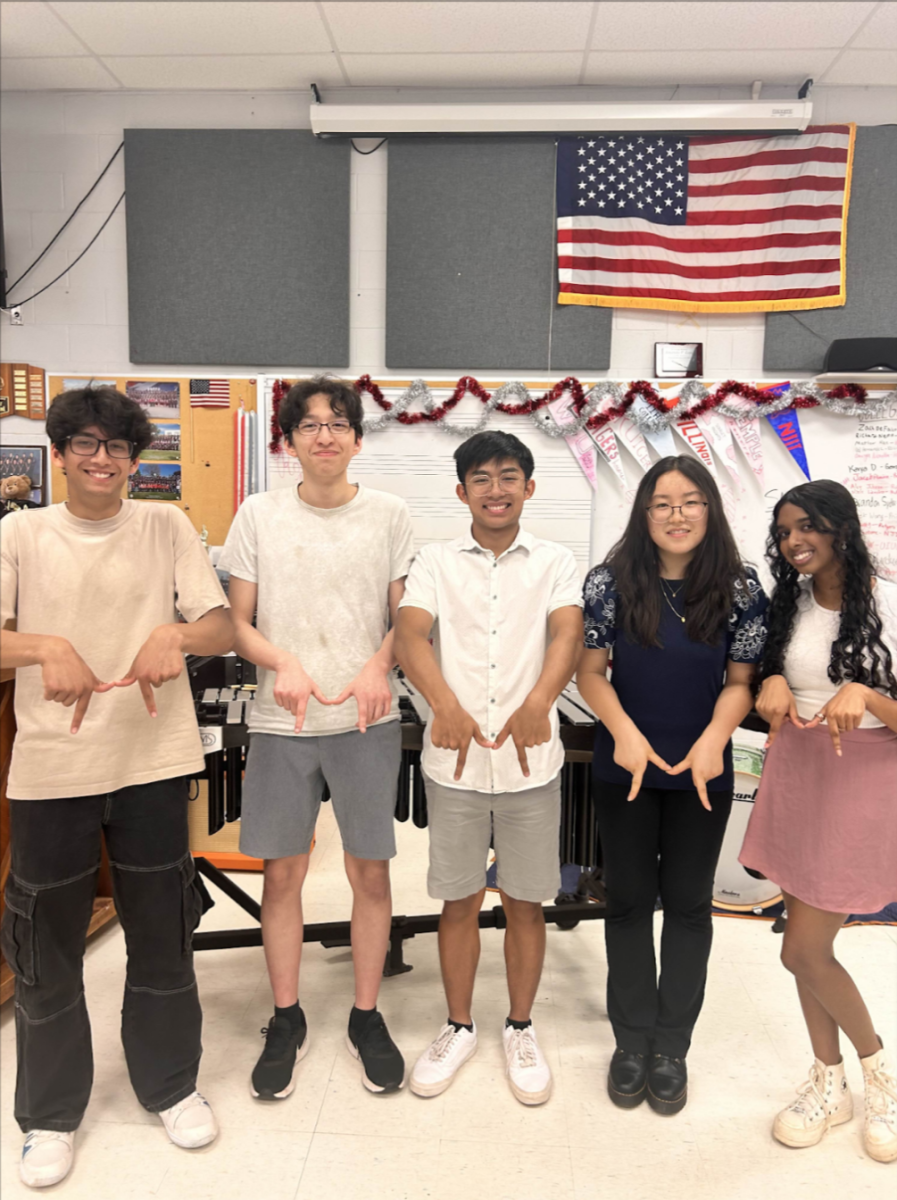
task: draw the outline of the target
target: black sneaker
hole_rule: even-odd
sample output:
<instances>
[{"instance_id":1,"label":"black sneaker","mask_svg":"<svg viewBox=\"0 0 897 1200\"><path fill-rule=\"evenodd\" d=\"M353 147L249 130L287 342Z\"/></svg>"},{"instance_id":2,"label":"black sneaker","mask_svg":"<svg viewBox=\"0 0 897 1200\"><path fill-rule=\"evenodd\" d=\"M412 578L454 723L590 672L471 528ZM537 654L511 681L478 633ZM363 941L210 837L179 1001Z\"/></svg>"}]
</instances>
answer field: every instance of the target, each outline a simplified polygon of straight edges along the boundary
<instances>
[{"instance_id":1,"label":"black sneaker","mask_svg":"<svg viewBox=\"0 0 897 1200\"><path fill-rule=\"evenodd\" d=\"M365 1087L372 1092L381 1093L396 1091L404 1085L404 1058L388 1033L383 1017L378 1011L374 1011L358 1034L353 1033L351 1022L347 1036L347 1046L351 1054L361 1061L363 1070L362 1081Z\"/></svg>"},{"instance_id":2,"label":"black sneaker","mask_svg":"<svg viewBox=\"0 0 897 1200\"><path fill-rule=\"evenodd\" d=\"M254 1098L265 1100L283 1099L290 1095L294 1087L293 1075L297 1062L305 1056L309 1047L307 1028L304 1014L300 1008L300 1023L294 1028L289 1020L272 1016L269 1025L260 1031L265 1037L265 1047L252 1073L250 1091Z\"/></svg>"}]
</instances>

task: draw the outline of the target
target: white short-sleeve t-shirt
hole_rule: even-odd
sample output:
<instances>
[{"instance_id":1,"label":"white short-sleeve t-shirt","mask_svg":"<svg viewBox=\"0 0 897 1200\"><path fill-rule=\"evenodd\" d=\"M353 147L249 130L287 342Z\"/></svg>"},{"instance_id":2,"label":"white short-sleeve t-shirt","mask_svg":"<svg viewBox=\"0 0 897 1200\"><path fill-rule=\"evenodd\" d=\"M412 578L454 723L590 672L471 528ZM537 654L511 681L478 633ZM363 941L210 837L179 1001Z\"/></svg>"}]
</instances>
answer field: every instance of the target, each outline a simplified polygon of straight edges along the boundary
<instances>
[{"instance_id":1,"label":"white short-sleeve t-shirt","mask_svg":"<svg viewBox=\"0 0 897 1200\"><path fill-rule=\"evenodd\" d=\"M388 583L406 577L413 554L411 521L405 502L398 496L360 486L348 504L332 509L315 508L303 502L296 487L251 495L238 510L218 564L220 570L258 586L256 624L260 633L275 646L294 655L327 697L336 697L379 649L389 629ZM258 668L259 687L248 727L253 732L295 736L295 718L273 701L274 672ZM300 737L345 732L355 728L358 717L355 698L339 706L324 706L311 698ZM399 719L396 686L391 682L393 705L385 721Z\"/></svg>"}]
</instances>

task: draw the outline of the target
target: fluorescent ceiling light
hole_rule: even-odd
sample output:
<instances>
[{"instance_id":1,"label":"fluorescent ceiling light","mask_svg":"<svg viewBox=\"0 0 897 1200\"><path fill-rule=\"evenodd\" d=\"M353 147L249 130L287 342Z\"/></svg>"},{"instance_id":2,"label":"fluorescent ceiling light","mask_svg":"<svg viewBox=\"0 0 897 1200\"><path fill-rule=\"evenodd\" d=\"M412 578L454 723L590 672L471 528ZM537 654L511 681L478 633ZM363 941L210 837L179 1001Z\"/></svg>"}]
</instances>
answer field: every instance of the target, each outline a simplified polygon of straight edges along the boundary
<instances>
[{"instance_id":1,"label":"fluorescent ceiling light","mask_svg":"<svg viewBox=\"0 0 897 1200\"><path fill-rule=\"evenodd\" d=\"M727 132L766 133L798 133L804 131L812 118L812 103L808 100L783 101L650 103L631 102L613 103L470 104L310 104L311 129L317 137L354 137L422 135L630 132L650 130L685 133Z\"/></svg>"}]
</instances>

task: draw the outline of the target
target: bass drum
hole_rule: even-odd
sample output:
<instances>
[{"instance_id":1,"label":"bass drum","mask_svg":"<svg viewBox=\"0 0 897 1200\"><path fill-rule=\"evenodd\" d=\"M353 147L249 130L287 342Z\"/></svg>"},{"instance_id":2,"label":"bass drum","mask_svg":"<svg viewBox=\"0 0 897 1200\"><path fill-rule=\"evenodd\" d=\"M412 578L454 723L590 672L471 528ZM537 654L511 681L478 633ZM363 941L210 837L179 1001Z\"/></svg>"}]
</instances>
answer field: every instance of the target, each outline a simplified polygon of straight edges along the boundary
<instances>
[{"instance_id":1,"label":"bass drum","mask_svg":"<svg viewBox=\"0 0 897 1200\"><path fill-rule=\"evenodd\" d=\"M781 898L781 889L773 881L755 878L748 873L738 860L761 775L766 735L739 728L733 737L734 792L732 808L714 879L713 898L715 906L738 911L751 911L756 908L766 908Z\"/></svg>"}]
</instances>

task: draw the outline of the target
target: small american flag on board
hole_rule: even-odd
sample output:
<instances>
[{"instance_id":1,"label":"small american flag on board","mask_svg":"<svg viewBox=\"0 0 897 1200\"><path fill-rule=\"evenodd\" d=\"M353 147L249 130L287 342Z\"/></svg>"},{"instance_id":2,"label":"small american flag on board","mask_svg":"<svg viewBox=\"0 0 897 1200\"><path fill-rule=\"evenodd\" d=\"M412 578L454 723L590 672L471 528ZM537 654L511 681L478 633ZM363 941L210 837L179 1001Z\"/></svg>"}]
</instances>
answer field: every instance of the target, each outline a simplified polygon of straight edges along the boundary
<instances>
[{"instance_id":1,"label":"small american flag on board","mask_svg":"<svg viewBox=\"0 0 897 1200\"><path fill-rule=\"evenodd\" d=\"M560 137L557 155L558 303L694 311L773 311L829 307L845 304L846 225L856 125L811 126L802 135L762 138L738 136L694 137L661 134Z\"/></svg>"},{"instance_id":2,"label":"small american flag on board","mask_svg":"<svg viewBox=\"0 0 897 1200\"><path fill-rule=\"evenodd\" d=\"M189 389L190 403L191 407L229 407L230 399L230 385L228 379L191 379Z\"/></svg>"}]
</instances>

